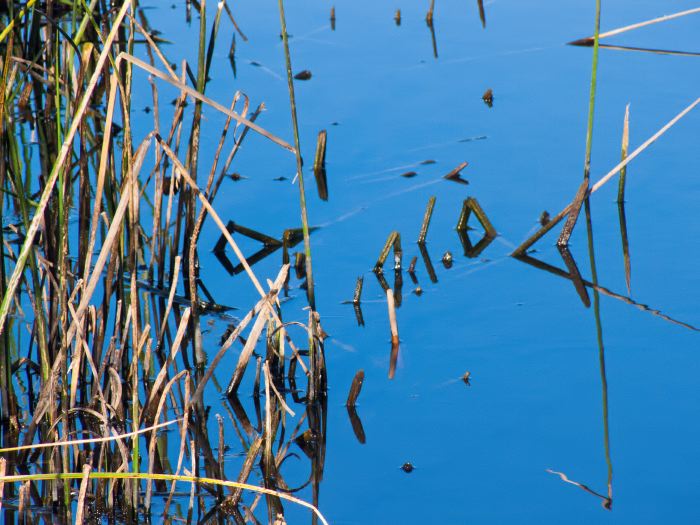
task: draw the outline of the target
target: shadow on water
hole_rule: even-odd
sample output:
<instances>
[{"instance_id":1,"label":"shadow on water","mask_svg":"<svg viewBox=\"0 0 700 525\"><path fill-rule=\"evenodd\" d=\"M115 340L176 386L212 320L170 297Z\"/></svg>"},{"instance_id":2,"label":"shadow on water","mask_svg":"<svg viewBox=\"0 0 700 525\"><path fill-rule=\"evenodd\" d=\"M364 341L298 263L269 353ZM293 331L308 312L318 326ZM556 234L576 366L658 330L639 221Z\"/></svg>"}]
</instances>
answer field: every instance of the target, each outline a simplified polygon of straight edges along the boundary
<instances>
[{"instance_id":1,"label":"shadow on water","mask_svg":"<svg viewBox=\"0 0 700 525\"><path fill-rule=\"evenodd\" d=\"M584 206L587 231L588 247L593 288L593 308L596 331L596 338L598 349L598 359L601 387L603 437L605 461L607 466L607 495L603 495L583 484L569 479L564 473L551 470L547 472L559 475L562 480L578 487L602 500L602 506L607 510L612 510L613 498L613 468L610 445L608 391L608 385L605 362L605 351L600 304L600 295L597 286L598 280L590 205L590 200L586 199ZM575 263L567 249L560 247L560 251L570 270L570 277L574 283L580 295L585 294L582 298L586 307L590 306L590 301Z\"/></svg>"}]
</instances>

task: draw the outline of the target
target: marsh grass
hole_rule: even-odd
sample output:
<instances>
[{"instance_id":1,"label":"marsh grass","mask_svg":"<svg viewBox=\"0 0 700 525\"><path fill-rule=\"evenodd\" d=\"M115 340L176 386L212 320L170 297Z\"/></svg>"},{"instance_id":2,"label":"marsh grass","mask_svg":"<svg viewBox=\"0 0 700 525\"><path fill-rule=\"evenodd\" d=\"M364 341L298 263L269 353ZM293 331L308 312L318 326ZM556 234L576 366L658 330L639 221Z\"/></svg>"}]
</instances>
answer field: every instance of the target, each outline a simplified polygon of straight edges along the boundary
<instances>
[{"instance_id":1,"label":"marsh grass","mask_svg":"<svg viewBox=\"0 0 700 525\"><path fill-rule=\"evenodd\" d=\"M235 520L255 511L270 520L284 514L284 502L309 507L320 522L327 523L316 507L325 458L325 368L319 315L313 310L299 337L284 320L279 295L287 287L289 266L284 263L275 280L263 287L213 203L250 130L295 155L300 169L298 149L255 123L264 106L253 110L248 96L235 92L228 107L205 95L222 24L229 20L243 41L247 41L226 2L217 3L209 18L205 2L188 4L187 16L198 10L197 64L182 62L177 75L144 11L133 12L131 0L109 8L97 0L63 4L30 0L21 10L12 2L3 16L0 38L0 211L4 219L0 265L0 417L2 424L0 487L4 521L27 520L50 509L60 520L82 522L102 514L127 523L171 514L178 483L190 486L183 520L195 510ZM231 250L260 299L241 319L232 318L216 303L199 272L200 235L208 220L222 235L226 249ZM315 506L289 495L282 463L300 433L313 439L310 484ZM204 403L205 390L219 389L220 364L229 352L239 352L238 364L219 408L228 418L215 417ZM260 353L253 402L259 424L254 427L236 394L254 351ZM213 314L233 324L211 359L203 347L203 319ZM213 159L200 156L203 133L213 133L203 116L205 106L225 116ZM247 459L232 483L222 458L224 444L235 434ZM146 77L151 87L152 111L146 114L131 107L134 84ZM309 300L314 299L303 183L299 178ZM281 241L246 228L246 233L287 253L291 233ZM172 110L164 108L159 87L165 83L179 91ZM245 484L255 469L260 469L261 486ZM164 504L154 505L154 490L166 495ZM260 381L264 382L264 418L260 409ZM178 431L163 433L164 420ZM261 497L267 504L254 511Z\"/></svg>"}]
</instances>

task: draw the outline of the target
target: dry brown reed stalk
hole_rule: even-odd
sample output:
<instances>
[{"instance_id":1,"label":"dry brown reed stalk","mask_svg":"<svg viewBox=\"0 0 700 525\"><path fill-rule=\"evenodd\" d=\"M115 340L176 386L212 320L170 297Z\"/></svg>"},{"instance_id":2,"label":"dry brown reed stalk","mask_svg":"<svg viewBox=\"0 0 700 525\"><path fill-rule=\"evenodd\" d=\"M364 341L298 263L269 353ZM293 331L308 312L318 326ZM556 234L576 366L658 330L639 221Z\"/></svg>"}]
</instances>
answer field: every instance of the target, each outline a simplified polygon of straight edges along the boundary
<instances>
[{"instance_id":1,"label":"dry brown reed stalk","mask_svg":"<svg viewBox=\"0 0 700 525\"><path fill-rule=\"evenodd\" d=\"M327 134L326 130L323 130L318 133L317 144L313 169L317 185L319 196L322 200L327 201L328 199L328 190L326 169L325 165L326 149Z\"/></svg>"},{"instance_id":2,"label":"dry brown reed stalk","mask_svg":"<svg viewBox=\"0 0 700 525\"><path fill-rule=\"evenodd\" d=\"M110 253L113 244L122 227L122 222L132 197L130 187L134 184L133 179L129 178L125 183L119 203L111 223L107 236L103 242L101 251L94 266L84 293L76 312L77 317L74 317L69 329L66 339L69 344L72 340L77 326L77 321L82 318L86 310L99 281L102 276L102 270ZM150 133L139 147L134 157L134 168L132 173L138 173L144 158L152 137L151 138Z\"/></svg>"},{"instance_id":3,"label":"dry brown reed stalk","mask_svg":"<svg viewBox=\"0 0 700 525\"><path fill-rule=\"evenodd\" d=\"M363 286L363 280L364 280L363 276L358 276L356 283L353 299L353 304L358 305L360 305Z\"/></svg>"},{"instance_id":4,"label":"dry brown reed stalk","mask_svg":"<svg viewBox=\"0 0 700 525\"><path fill-rule=\"evenodd\" d=\"M262 437L258 436L253 441L248 449L245 459L237 480L238 484L244 484L249 477L260 453L260 449L263 441ZM233 493L228 500L232 506L236 506L239 503L243 490L242 488L235 488Z\"/></svg>"},{"instance_id":5,"label":"dry brown reed stalk","mask_svg":"<svg viewBox=\"0 0 700 525\"><path fill-rule=\"evenodd\" d=\"M483 0L477 0L478 8L479 12L479 16L482 24L482 28L486 28L486 21L484 5Z\"/></svg>"},{"instance_id":6,"label":"dry brown reed stalk","mask_svg":"<svg viewBox=\"0 0 700 525\"><path fill-rule=\"evenodd\" d=\"M600 34L598 38L601 39L617 35L636 29L658 23L664 22L692 14L700 13L700 7L698 7L669 15L665 15L657 18L633 24L605 32ZM586 37L569 43L569 45L588 46L593 45L594 37Z\"/></svg>"},{"instance_id":7,"label":"dry brown reed stalk","mask_svg":"<svg viewBox=\"0 0 700 525\"><path fill-rule=\"evenodd\" d=\"M389 319L391 334L391 356L389 374L389 379L393 379L395 373L396 363L396 358L398 357L399 341L399 336L396 318L395 304L393 291L390 289L386 291L387 299L387 304Z\"/></svg>"},{"instance_id":8,"label":"dry brown reed stalk","mask_svg":"<svg viewBox=\"0 0 700 525\"><path fill-rule=\"evenodd\" d=\"M186 407L183 416L180 420L182 423L182 428L186 430L188 423L188 419L189 383L190 375L187 370L182 370L173 377L165 386L159 400L153 419L154 422L159 420L166 401L166 396L171 390L174 384L184 377L185 381L185 398L182 406ZM148 474L154 474L154 464L157 433L155 428L153 428L148 450ZM152 484L150 480L147 483L145 502L146 509L150 514L152 489ZM144 413L148 413L151 410L148 404L144 408ZM154 387L153 392L157 391ZM163 369L167 368L164 365Z\"/></svg>"},{"instance_id":9,"label":"dry brown reed stalk","mask_svg":"<svg viewBox=\"0 0 700 525\"><path fill-rule=\"evenodd\" d=\"M429 9L426 15L426 23L429 25L433 25L434 9L435 0L431 0L430 3Z\"/></svg>"},{"instance_id":10,"label":"dry brown reed stalk","mask_svg":"<svg viewBox=\"0 0 700 525\"><path fill-rule=\"evenodd\" d=\"M605 184L623 168L626 166L660 137L664 134L700 103L700 98L697 98L638 147L625 159L619 163L587 190L586 198L594 193ZM558 224L572 209L574 203L571 203L550 219L550 221L527 239L513 251L511 255L516 257L525 254L530 247Z\"/></svg>"},{"instance_id":11,"label":"dry brown reed stalk","mask_svg":"<svg viewBox=\"0 0 700 525\"><path fill-rule=\"evenodd\" d=\"M75 520L75 525L83 525L83 516L85 508L85 501L87 493L89 482L89 475L92 469L91 465L88 463L83 464L83 476L81 480L78 498L77 503L77 508Z\"/></svg>"},{"instance_id":12,"label":"dry brown reed stalk","mask_svg":"<svg viewBox=\"0 0 700 525\"><path fill-rule=\"evenodd\" d=\"M469 165L467 161L461 163L456 167L445 175L444 176L445 179L451 180L462 183L467 183L467 181L461 177L461 171Z\"/></svg>"},{"instance_id":13,"label":"dry brown reed stalk","mask_svg":"<svg viewBox=\"0 0 700 525\"><path fill-rule=\"evenodd\" d=\"M263 370L265 378L280 404L284 411L294 418L296 416L295 412L290 408L278 390L275 386L272 380L269 369L267 360L263 365Z\"/></svg>"},{"instance_id":14,"label":"dry brown reed stalk","mask_svg":"<svg viewBox=\"0 0 700 525\"><path fill-rule=\"evenodd\" d=\"M267 296L260 301L249 315L252 319L255 311L259 309L256 320L247 339L238 361L232 377L226 390L227 395L235 394L243 377L243 375L270 313L274 311L273 305L288 273L289 265L284 265L277 277L272 288ZM224 354L230 345L238 336L242 329L243 322L241 322L238 329L233 331L220 351L212 362L212 365L217 364ZM213 371L213 365L209 369ZM249 318L246 323L250 322ZM199 394L195 393L195 397Z\"/></svg>"},{"instance_id":15,"label":"dry brown reed stalk","mask_svg":"<svg viewBox=\"0 0 700 525\"><path fill-rule=\"evenodd\" d=\"M268 132L253 122L228 109L212 99L191 88L176 78L174 79L143 61L129 54L122 52L118 56L116 61L118 65L123 60L124 60L136 66L150 74L170 84L195 99L212 107L225 115L229 116L241 124L249 128L291 152L295 153L295 148L280 138Z\"/></svg>"},{"instance_id":16,"label":"dry brown reed stalk","mask_svg":"<svg viewBox=\"0 0 700 525\"><path fill-rule=\"evenodd\" d=\"M44 448L50 448L81 445L85 444L100 443L104 443L117 440L125 440L146 433L161 429L178 422L178 419L165 422L127 433L98 438L92 438L64 441L59 442L37 443L27 445L12 447L0 448L0 453L15 452L26 450L32 450Z\"/></svg>"},{"instance_id":17,"label":"dry brown reed stalk","mask_svg":"<svg viewBox=\"0 0 700 525\"><path fill-rule=\"evenodd\" d=\"M374 267L374 271L379 273L383 272L383 266L393 246L395 261L400 269L400 264L402 252L401 247L400 233L396 231L390 232L390 234L381 251L377 261Z\"/></svg>"},{"instance_id":18,"label":"dry brown reed stalk","mask_svg":"<svg viewBox=\"0 0 700 525\"><path fill-rule=\"evenodd\" d=\"M463 206L459 216L456 228L457 232L466 232L468 229L468 223L471 213L475 215L485 231L486 236L492 238L498 235L496 230L493 226L485 212L476 199L472 197L468 197L463 203Z\"/></svg>"},{"instance_id":19,"label":"dry brown reed stalk","mask_svg":"<svg viewBox=\"0 0 700 525\"><path fill-rule=\"evenodd\" d=\"M572 202L572 208L563 227L557 242L558 246L563 247L567 247L572 234L589 187L589 179L585 178L581 184Z\"/></svg>"},{"instance_id":20,"label":"dry brown reed stalk","mask_svg":"<svg viewBox=\"0 0 700 525\"><path fill-rule=\"evenodd\" d=\"M417 242L420 244L426 242L427 234L436 200L436 196L431 196L428 203L424 216L419 236Z\"/></svg>"},{"instance_id":21,"label":"dry brown reed stalk","mask_svg":"<svg viewBox=\"0 0 700 525\"><path fill-rule=\"evenodd\" d=\"M359 370L354 377L350 388L346 402L346 407L354 407L361 391L364 380L365 375L363 370ZM392 340L393 342L393 335Z\"/></svg>"}]
</instances>

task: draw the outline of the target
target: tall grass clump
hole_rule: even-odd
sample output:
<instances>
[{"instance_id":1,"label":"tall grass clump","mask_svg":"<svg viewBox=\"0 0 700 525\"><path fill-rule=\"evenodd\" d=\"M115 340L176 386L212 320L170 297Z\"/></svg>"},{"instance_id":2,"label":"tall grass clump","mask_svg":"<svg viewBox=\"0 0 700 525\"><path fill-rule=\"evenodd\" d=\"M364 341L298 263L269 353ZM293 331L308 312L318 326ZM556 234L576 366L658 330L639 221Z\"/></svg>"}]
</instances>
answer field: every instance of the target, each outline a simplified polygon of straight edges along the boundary
<instances>
[{"instance_id":1,"label":"tall grass clump","mask_svg":"<svg viewBox=\"0 0 700 525\"><path fill-rule=\"evenodd\" d=\"M0 484L3 520L9 522L49 514L75 522L106 516L128 523L170 514L186 520L194 511L239 522L249 513L263 514L272 521L284 516L286 502L306 506L325 524L316 507L325 458L325 402L322 361L305 344L322 349L322 331L314 303L304 192L300 183L311 317L299 334L286 322L277 296L288 285L288 263L262 285L213 204L244 140L269 140L299 158L298 149L256 123L263 108L238 91L226 106L205 95L225 12L243 39L229 6L220 1L209 13L204 0L187 6L199 11L196 64L180 63L176 68L137 2L87 0L63 2L29 0L23 7L12 1L0 9L0 213L2 217L0 269ZM221 232L259 297L255 305L242 305L242 318L232 317L207 291L199 271L200 235L208 219ZM311 464L313 505L293 497L284 479L283 462L293 444L303 448ZM205 106L225 116L213 157L201 155L203 134L216 133L202 117ZM209 393L231 378L216 366L239 352L233 385L212 413ZM229 324L217 349L205 348L202 324L207 315ZM253 398L239 398L240 381L254 352L259 355ZM134 86L145 79L151 84L152 112L133 109ZM230 472L223 459L223 449L237 445L247 457L241 471ZM179 92L173 107L164 107L159 89L166 84ZM258 471L260 486L247 483ZM303 407L299 417L291 408L295 403ZM186 497L175 488L189 488Z\"/></svg>"}]
</instances>

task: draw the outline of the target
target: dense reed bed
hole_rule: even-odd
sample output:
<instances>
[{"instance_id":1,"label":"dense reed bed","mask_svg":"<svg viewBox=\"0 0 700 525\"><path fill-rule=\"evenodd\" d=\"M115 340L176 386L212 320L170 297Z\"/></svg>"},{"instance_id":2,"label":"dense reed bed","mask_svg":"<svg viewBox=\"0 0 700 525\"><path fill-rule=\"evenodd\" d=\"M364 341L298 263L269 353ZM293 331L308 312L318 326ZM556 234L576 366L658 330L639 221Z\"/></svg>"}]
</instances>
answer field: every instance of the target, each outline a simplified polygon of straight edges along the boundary
<instances>
[{"instance_id":1,"label":"dense reed bed","mask_svg":"<svg viewBox=\"0 0 700 525\"><path fill-rule=\"evenodd\" d=\"M325 370L322 331L318 314L310 308L308 326L287 324L278 298L289 282L289 264L282 264L278 274L267 279L256 277L218 213L214 202L246 137L255 132L285 149L300 162L298 137L294 146L256 124L262 108L237 91L226 106L205 96L219 25L230 22L244 39L228 5L221 1L209 20L205 1L187 3L188 16L199 15L198 63L188 64L164 53L156 32L135 1L107 2L100 0L71 3L33 0L22 6L12 1L1 8L0 173L2 231L0 334L1 505L5 520L55 519L78 522L103 516L120 521L208 518L242 523L250 517L283 524L286 504L309 506L316 519L326 522L313 505L298 500L285 482L283 462L296 442L310 463L308 484L316 503L325 455ZM245 306L237 318L212 299L199 276L199 235L206 220L216 225L261 299ZM218 316L230 324L217 349L203 348L203 327L207 316ZM136 75L150 80L152 113L132 109L132 89ZM246 457L236 478L226 479L224 452L232 442L239 443ZM300 204L310 305L314 306L310 246L302 184ZM180 91L172 112L163 111L159 87L166 84ZM226 117L222 130L207 129L202 117L205 106ZM200 145L204 133L219 137L214 158L201 158ZM233 374L216 369L228 352L240 355ZM255 374L254 390L238 398L243 374ZM223 401L214 410L202 400L206 389ZM288 235L284 235L284 262L289 262ZM259 486L245 483L261 478ZM174 113L168 122L161 115Z\"/></svg>"}]
</instances>

